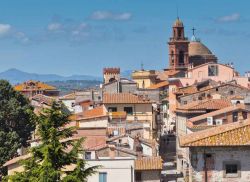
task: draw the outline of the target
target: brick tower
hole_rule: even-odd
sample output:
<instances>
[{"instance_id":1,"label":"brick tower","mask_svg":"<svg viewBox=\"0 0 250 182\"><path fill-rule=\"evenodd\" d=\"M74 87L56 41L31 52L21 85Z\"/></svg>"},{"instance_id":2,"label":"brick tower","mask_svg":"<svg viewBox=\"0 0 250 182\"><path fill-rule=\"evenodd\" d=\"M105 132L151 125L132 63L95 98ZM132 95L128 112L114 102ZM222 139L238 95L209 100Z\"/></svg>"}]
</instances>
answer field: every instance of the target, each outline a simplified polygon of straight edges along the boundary
<instances>
[{"instance_id":1,"label":"brick tower","mask_svg":"<svg viewBox=\"0 0 250 182\"><path fill-rule=\"evenodd\" d=\"M104 68L103 71L104 84L109 83L113 81L121 79L120 78L120 68Z\"/></svg>"},{"instance_id":2,"label":"brick tower","mask_svg":"<svg viewBox=\"0 0 250 182\"><path fill-rule=\"evenodd\" d=\"M183 22L178 18L177 18L173 25L172 30L172 37L170 37L170 39L168 43L169 47L169 69L176 70L186 70L188 66L189 62L188 48L189 42L187 38L185 37L184 30Z\"/></svg>"}]
</instances>

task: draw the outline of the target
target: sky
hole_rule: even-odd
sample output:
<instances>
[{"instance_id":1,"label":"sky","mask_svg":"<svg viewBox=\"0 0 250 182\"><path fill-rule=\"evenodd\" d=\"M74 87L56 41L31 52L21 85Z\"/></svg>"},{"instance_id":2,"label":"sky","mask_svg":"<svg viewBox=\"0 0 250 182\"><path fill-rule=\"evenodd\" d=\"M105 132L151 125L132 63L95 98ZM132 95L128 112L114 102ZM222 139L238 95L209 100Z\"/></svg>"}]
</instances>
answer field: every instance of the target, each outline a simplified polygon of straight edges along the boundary
<instances>
[{"instance_id":1,"label":"sky","mask_svg":"<svg viewBox=\"0 0 250 182\"><path fill-rule=\"evenodd\" d=\"M15 68L32 73L53 73L66 76L76 74L101 76L103 67L120 67L123 71L128 70L140 69L142 62L145 69L163 69L168 67L168 49L167 42L171 34L171 27L177 16L184 22L186 37L192 38L192 28L196 27L196 35L218 58L220 62L225 63L233 62L237 70L243 73L250 70L250 31L250 16L249 11L250 1L244 0L150 0L20 0L0 0L0 72L11 68Z\"/></svg>"}]
</instances>

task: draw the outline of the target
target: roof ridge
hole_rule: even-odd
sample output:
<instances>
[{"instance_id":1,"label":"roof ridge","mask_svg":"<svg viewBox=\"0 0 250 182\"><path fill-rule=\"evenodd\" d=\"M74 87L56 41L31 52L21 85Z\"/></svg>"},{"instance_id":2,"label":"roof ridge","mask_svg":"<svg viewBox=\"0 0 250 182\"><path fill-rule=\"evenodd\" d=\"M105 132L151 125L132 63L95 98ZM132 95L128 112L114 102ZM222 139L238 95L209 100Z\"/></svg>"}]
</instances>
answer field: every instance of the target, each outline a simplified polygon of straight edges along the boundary
<instances>
[{"instance_id":1,"label":"roof ridge","mask_svg":"<svg viewBox=\"0 0 250 182\"><path fill-rule=\"evenodd\" d=\"M246 119L248 120L244 120L242 123L239 121L234 123L224 124L226 125L217 126L216 128L212 128L196 132L189 134L187 134L181 137L183 137L185 136L185 139L189 139L187 137L191 138L190 141L186 142L184 140L183 145L185 145L187 143L191 143L196 141L197 142L203 139L214 136L221 134L227 133L227 132L235 130L241 128L245 127L250 126L250 119ZM203 135L202 135L198 137L196 136L195 138L195 135L201 134L202 132L203 134L205 130L208 133ZM222 128L224 131L218 130ZM192 136L193 134L194 136ZM181 140L183 140L182 138ZM227 128L228 127L230 128ZM212 132L209 132L210 131Z\"/></svg>"}]
</instances>

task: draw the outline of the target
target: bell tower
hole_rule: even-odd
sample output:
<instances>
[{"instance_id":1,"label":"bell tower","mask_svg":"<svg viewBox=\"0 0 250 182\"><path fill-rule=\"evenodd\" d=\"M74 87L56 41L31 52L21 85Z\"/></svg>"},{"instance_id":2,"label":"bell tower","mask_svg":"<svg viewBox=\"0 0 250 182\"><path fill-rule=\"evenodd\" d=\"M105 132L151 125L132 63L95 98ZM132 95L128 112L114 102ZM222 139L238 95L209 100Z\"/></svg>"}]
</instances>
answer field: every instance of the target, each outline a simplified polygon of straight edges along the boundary
<instances>
[{"instance_id":1,"label":"bell tower","mask_svg":"<svg viewBox=\"0 0 250 182\"><path fill-rule=\"evenodd\" d=\"M189 62L188 48L189 42L187 38L185 36L183 23L178 17L174 23L172 29L172 37L170 37L170 39L168 43L169 47L169 69L178 70L185 70L188 68Z\"/></svg>"}]
</instances>

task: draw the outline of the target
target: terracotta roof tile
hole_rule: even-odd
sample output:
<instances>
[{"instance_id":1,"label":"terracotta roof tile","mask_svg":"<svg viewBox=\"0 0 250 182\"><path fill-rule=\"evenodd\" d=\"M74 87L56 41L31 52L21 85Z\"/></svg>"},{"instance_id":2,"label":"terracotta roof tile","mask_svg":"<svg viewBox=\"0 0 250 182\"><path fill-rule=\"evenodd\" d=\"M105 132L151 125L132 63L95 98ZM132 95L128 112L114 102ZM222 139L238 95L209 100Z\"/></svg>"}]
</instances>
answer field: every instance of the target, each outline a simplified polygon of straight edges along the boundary
<instances>
[{"instance_id":1,"label":"terracotta roof tile","mask_svg":"<svg viewBox=\"0 0 250 182\"><path fill-rule=\"evenodd\" d=\"M62 100L75 100L76 98L76 93L74 92L67 94L60 97L59 99Z\"/></svg>"},{"instance_id":2,"label":"terracotta roof tile","mask_svg":"<svg viewBox=\"0 0 250 182\"><path fill-rule=\"evenodd\" d=\"M16 157L6 162L3 166L5 167L16 163L22 160L25 160L31 157L31 154L30 153L28 154Z\"/></svg>"},{"instance_id":3,"label":"terracotta roof tile","mask_svg":"<svg viewBox=\"0 0 250 182\"><path fill-rule=\"evenodd\" d=\"M182 110L204 110L202 109L207 110L216 110L231 106L232 105L230 101L226 99L213 99L209 100L201 101L192 102L188 104L184 105L178 107L177 109Z\"/></svg>"},{"instance_id":4,"label":"terracotta roof tile","mask_svg":"<svg viewBox=\"0 0 250 182\"><path fill-rule=\"evenodd\" d=\"M187 87L183 87L178 89L176 93L177 94L191 94L197 92L197 90L196 86L189 86Z\"/></svg>"},{"instance_id":5,"label":"terracotta roof tile","mask_svg":"<svg viewBox=\"0 0 250 182\"><path fill-rule=\"evenodd\" d=\"M15 86L14 89L18 91L33 90L56 90L56 88L52 86L39 81L30 80L30 81L25 82L21 84Z\"/></svg>"},{"instance_id":6,"label":"terracotta roof tile","mask_svg":"<svg viewBox=\"0 0 250 182\"><path fill-rule=\"evenodd\" d=\"M144 99L143 96L140 96L129 93L115 93L113 94L107 93L106 92L103 96L103 103L106 104L123 104L127 103L136 104L151 103L151 102L148 98Z\"/></svg>"},{"instance_id":7,"label":"terracotta roof tile","mask_svg":"<svg viewBox=\"0 0 250 182\"><path fill-rule=\"evenodd\" d=\"M207 89L202 90L192 93L185 95L179 96L182 97L189 96L194 94L201 93L206 92L204 91L209 91L209 90L222 87L227 86L237 87L242 89L249 90L250 90L249 88L241 86L242 85L231 83L223 83L223 84L216 86L212 87L208 87Z\"/></svg>"},{"instance_id":8,"label":"terracotta roof tile","mask_svg":"<svg viewBox=\"0 0 250 182\"><path fill-rule=\"evenodd\" d=\"M168 81L164 81L153 85L147 88L150 89L156 89L168 86L169 84L169 82Z\"/></svg>"},{"instance_id":9,"label":"terracotta roof tile","mask_svg":"<svg viewBox=\"0 0 250 182\"><path fill-rule=\"evenodd\" d=\"M77 120L89 119L94 118L109 116L107 114L107 112L104 106L102 105L103 106L99 106L90 110L87 110L81 113L77 114Z\"/></svg>"},{"instance_id":10,"label":"terracotta roof tile","mask_svg":"<svg viewBox=\"0 0 250 182\"><path fill-rule=\"evenodd\" d=\"M83 145L82 145L85 150L94 150L100 147L102 147L106 145L106 137L100 136L90 136L86 137L83 143Z\"/></svg>"},{"instance_id":11,"label":"terracotta roof tile","mask_svg":"<svg viewBox=\"0 0 250 182\"><path fill-rule=\"evenodd\" d=\"M31 98L31 99L36 101L40 103L41 104L45 104L49 106L51 106L53 102L54 100L55 102L55 98L43 95L44 94L38 94L34 96Z\"/></svg>"},{"instance_id":12,"label":"terracotta roof tile","mask_svg":"<svg viewBox=\"0 0 250 182\"><path fill-rule=\"evenodd\" d=\"M244 120L246 121L237 122L229 124L218 126L217 127L201 131L196 132L182 136L179 138L181 148L182 147L203 146L241 146L250 145L250 120Z\"/></svg>"},{"instance_id":13,"label":"terracotta roof tile","mask_svg":"<svg viewBox=\"0 0 250 182\"><path fill-rule=\"evenodd\" d=\"M139 171L150 170L161 170L162 168L162 161L161 157L143 157L145 158L140 158L135 160L135 170Z\"/></svg>"}]
</instances>

